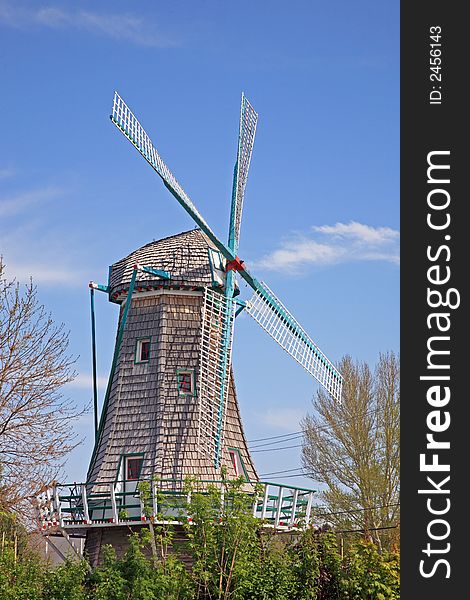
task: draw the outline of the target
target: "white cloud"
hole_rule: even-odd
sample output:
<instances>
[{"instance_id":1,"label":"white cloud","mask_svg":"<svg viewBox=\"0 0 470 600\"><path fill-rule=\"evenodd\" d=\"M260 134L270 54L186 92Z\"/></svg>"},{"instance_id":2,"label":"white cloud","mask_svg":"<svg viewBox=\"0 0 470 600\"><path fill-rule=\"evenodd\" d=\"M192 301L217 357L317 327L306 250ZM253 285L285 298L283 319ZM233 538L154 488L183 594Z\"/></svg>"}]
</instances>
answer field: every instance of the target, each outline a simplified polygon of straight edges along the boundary
<instances>
[{"instance_id":1,"label":"white cloud","mask_svg":"<svg viewBox=\"0 0 470 600\"><path fill-rule=\"evenodd\" d=\"M282 241L279 248L255 262L256 266L272 271L283 270L296 274L307 265L328 265L348 262L367 261L378 261L399 264L399 232L387 227L373 227L353 221L347 224L341 223L311 227L313 234L307 235L293 235L288 239Z\"/></svg>"},{"instance_id":2,"label":"white cloud","mask_svg":"<svg viewBox=\"0 0 470 600\"><path fill-rule=\"evenodd\" d=\"M137 45L149 47L170 47L178 45L178 40L158 32L153 24L143 18L128 14L104 14L82 10L74 11L69 11L53 6L44 6L40 8L21 8L0 0L0 23L13 27L23 29L33 26L59 30L66 29L72 29L81 30L120 40L128 41Z\"/></svg>"},{"instance_id":3,"label":"white cloud","mask_svg":"<svg viewBox=\"0 0 470 600\"><path fill-rule=\"evenodd\" d=\"M0 199L0 217L4 218L13 216L24 211L34 205L38 203L54 199L63 194L63 190L55 187L45 187L47 188L38 189L27 192L23 192L12 197L4 199Z\"/></svg>"},{"instance_id":4,"label":"white cloud","mask_svg":"<svg viewBox=\"0 0 470 600\"><path fill-rule=\"evenodd\" d=\"M84 373L79 375L72 381L66 385L77 388L86 389L92 390L93 381L92 374ZM98 388L106 388L108 381L108 377L100 374L97 378L97 382Z\"/></svg>"},{"instance_id":5,"label":"white cloud","mask_svg":"<svg viewBox=\"0 0 470 600\"><path fill-rule=\"evenodd\" d=\"M47 203L67 195L68 191L55 185L26 191L19 191L15 194L0 199L0 256L5 267L5 277L25 284L32 278L34 284L75 287L87 285L89 280L85 271L78 269L71 256L63 253L64 243L73 247L70 236L65 240L53 229L49 228L48 218L49 212Z\"/></svg>"},{"instance_id":6,"label":"white cloud","mask_svg":"<svg viewBox=\"0 0 470 600\"><path fill-rule=\"evenodd\" d=\"M276 428L288 431L290 432L299 430L301 419L305 416L305 412L299 409L289 408L270 408L262 413L257 414L257 418L267 425Z\"/></svg>"},{"instance_id":7,"label":"white cloud","mask_svg":"<svg viewBox=\"0 0 470 600\"><path fill-rule=\"evenodd\" d=\"M314 231L339 238L348 238L366 244L382 245L399 239L399 232L387 227L373 227L353 221L348 224L337 223L333 226L324 225L322 226L315 226L311 229Z\"/></svg>"},{"instance_id":8,"label":"white cloud","mask_svg":"<svg viewBox=\"0 0 470 600\"><path fill-rule=\"evenodd\" d=\"M75 269L61 265L34 263L9 262L5 261L5 276L9 279L14 279L20 282L28 282L31 277L34 284L44 284L55 285L59 284L74 287L83 287L88 281L85 273L79 272Z\"/></svg>"}]
</instances>

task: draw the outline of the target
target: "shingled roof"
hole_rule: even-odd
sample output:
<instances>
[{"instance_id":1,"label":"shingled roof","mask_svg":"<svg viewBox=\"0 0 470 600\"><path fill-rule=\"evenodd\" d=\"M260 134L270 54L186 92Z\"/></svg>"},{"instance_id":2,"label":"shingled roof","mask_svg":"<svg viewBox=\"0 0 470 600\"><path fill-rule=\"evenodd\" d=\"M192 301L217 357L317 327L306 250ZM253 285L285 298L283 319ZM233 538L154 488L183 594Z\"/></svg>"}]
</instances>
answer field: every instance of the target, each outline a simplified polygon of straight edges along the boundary
<instances>
[{"instance_id":1,"label":"shingled roof","mask_svg":"<svg viewBox=\"0 0 470 600\"><path fill-rule=\"evenodd\" d=\"M194 229L182 233L151 242L133 252L126 257L118 261L111 266L109 283L110 287L110 296L113 301L128 288L132 274L134 265L137 263L143 266L171 272L171 282L166 282L150 274L139 271L136 287L143 286L161 286L168 287L176 285L201 288L212 284L210 265L208 261L208 247L215 247L200 229Z\"/></svg>"}]
</instances>

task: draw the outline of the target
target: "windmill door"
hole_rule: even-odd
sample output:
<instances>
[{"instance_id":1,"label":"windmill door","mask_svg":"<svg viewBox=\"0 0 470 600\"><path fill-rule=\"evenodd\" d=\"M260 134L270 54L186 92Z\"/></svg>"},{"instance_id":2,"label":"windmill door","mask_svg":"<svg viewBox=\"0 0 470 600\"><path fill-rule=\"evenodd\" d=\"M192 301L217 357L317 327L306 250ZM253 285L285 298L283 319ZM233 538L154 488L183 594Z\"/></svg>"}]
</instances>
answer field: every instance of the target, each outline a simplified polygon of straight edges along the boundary
<instances>
[{"instance_id":1,"label":"windmill door","mask_svg":"<svg viewBox=\"0 0 470 600\"><path fill-rule=\"evenodd\" d=\"M127 518L134 519L140 519L140 513L141 509L140 505L138 485L143 463L143 455L130 455L122 457L119 480L116 485L116 495L119 500L118 504L121 510L125 513Z\"/></svg>"}]
</instances>

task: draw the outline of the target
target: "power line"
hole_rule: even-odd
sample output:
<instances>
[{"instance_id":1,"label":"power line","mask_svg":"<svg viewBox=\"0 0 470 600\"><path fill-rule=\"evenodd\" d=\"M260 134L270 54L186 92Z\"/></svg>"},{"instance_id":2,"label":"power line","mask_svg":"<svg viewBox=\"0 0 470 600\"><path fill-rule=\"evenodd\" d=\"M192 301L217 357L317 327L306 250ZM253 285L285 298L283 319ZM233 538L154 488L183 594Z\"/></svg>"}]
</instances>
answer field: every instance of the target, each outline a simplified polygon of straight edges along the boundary
<instances>
[{"instance_id":1,"label":"power line","mask_svg":"<svg viewBox=\"0 0 470 600\"><path fill-rule=\"evenodd\" d=\"M363 529L345 530L337 530L333 532L335 533L366 533L372 531L384 530L393 529L397 528L400 525L396 524L395 525L378 527L374 528Z\"/></svg>"},{"instance_id":2,"label":"power line","mask_svg":"<svg viewBox=\"0 0 470 600\"><path fill-rule=\"evenodd\" d=\"M262 447L269 446L280 443L293 441L304 437L301 433L300 435L296 435L292 437L287 438L280 440L262 443L263 444L257 444L253 446L249 447L252 448L257 448Z\"/></svg>"},{"instance_id":3,"label":"power line","mask_svg":"<svg viewBox=\"0 0 470 600\"><path fill-rule=\"evenodd\" d=\"M303 433L302 431L298 431L290 433L274 436L249 440L246 442L249 444L256 442L264 441L274 439L286 437Z\"/></svg>"},{"instance_id":4,"label":"power line","mask_svg":"<svg viewBox=\"0 0 470 600\"><path fill-rule=\"evenodd\" d=\"M361 512L369 510L375 510L392 507L400 506L400 503L394 503L392 504L388 504L386 505L353 509L337 512L315 513L315 516L335 516L345 514L349 514L357 512ZM315 508L317 507L312 507Z\"/></svg>"},{"instance_id":5,"label":"power line","mask_svg":"<svg viewBox=\"0 0 470 600\"><path fill-rule=\"evenodd\" d=\"M279 439L279 443L290 440L279 438L289 438L292 436L300 435L304 436L306 431L296 431L289 433L275 436L271 436L263 438L259 438L247 441L248 444L253 444L251 443ZM351 417L358 418L363 418L372 414L379 412L377 408L375 408L358 415L351 415ZM308 429L314 429L318 431L331 430L333 425L319 425L319 426L307 428ZM374 429L378 429L375 426Z\"/></svg>"},{"instance_id":6,"label":"power line","mask_svg":"<svg viewBox=\"0 0 470 600\"><path fill-rule=\"evenodd\" d=\"M285 473L288 473L301 470L302 472L303 470L303 468L302 467L299 467L291 469L277 471L275 472L270 472L261 474L260 477Z\"/></svg>"},{"instance_id":7,"label":"power line","mask_svg":"<svg viewBox=\"0 0 470 600\"><path fill-rule=\"evenodd\" d=\"M304 476L310 478L311 476L310 474L306 473L300 473L291 475L275 476L271 478L273 479L281 479L283 480L287 478L299 477Z\"/></svg>"},{"instance_id":8,"label":"power line","mask_svg":"<svg viewBox=\"0 0 470 600\"><path fill-rule=\"evenodd\" d=\"M302 444L298 444L296 445L286 446L275 448L270 448L258 450L251 450L250 448L250 452L254 453L257 452L269 452L287 449L292 448L297 448L302 447Z\"/></svg>"},{"instance_id":9,"label":"power line","mask_svg":"<svg viewBox=\"0 0 470 600\"><path fill-rule=\"evenodd\" d=\"M293 448L298 448L303 447L303 444L296 444L298 445L284 446L276 448L267 448L263 449L253 450L250 449L250 453L261 452L268 452L286 449ZM373 449L379 451L387 449L383 446L378 446Z\"/></svg>"}]
</instances>

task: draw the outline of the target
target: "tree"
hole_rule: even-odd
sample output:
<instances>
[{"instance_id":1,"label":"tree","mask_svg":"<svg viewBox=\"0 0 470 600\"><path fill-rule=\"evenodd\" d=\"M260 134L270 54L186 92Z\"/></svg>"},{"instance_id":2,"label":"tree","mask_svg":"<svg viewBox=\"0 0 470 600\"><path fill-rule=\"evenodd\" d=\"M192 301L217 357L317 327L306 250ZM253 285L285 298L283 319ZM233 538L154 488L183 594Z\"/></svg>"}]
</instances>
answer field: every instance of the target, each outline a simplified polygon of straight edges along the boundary
<instances>
[{"instance_id":1,"label":"tree","mask_svg":"<svg viewBox=\"0 0 470 600\"><path fill-rule=\"evenodd\" d=\"M29 504L26 499L39 493L41 488L57 477L64 457L78 443L71 427L73 420L82 414L70 401L63 398L61 391L62 386L74 378L73 359L67 354L69 339L63 325L57 326L38 300L36 287L32 283L22 286L14 281L7 281L3 276L3 264L0 259L0 508L27 515Z\"/></svg>"},{"instance_id":2,"label":"tree","mask_svg":"<svg viewBox=\"0 0 470 600\"><path fill-rule=\"evenodd\" d=\"M386 528L393 528L399 520L399 363L394 353L381 354L373 373L366 363L353 362L350 356L344 357L338 366L344 377L342 401L338 402L323 391L319 391L313 402L315 414L309 415L303 420L304 442L302 453L302 462L306 472L326 488L319 494L325 508L319 511L327 522L331 523L338 529L355 529L362 530L381 547L383 541L396 540Z\"/></svg>"}]
</instances>

